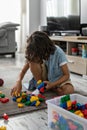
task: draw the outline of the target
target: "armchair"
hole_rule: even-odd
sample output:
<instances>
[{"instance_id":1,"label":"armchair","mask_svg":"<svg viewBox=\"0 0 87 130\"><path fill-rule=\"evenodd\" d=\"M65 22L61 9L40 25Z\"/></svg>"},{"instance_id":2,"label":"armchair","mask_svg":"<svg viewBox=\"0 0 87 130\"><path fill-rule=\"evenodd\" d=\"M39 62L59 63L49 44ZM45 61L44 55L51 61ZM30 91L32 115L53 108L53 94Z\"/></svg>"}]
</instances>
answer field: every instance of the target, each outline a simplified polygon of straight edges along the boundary
<instances>
[{"instance_id":1,"label":"armchair","mask_svg":"<svg viewBox=\"0 0 87 130\"><path fill-rule=\"evenodd\" d=\"M9 22L5 22L7 23L0 24L0 55L2 55L11 54L13 58L14 56L15 58L15 53L17 49L17 44L15 40L15 31L17 30L17 26L19 26L19 24Z\"/></svg>"}]
</instances>

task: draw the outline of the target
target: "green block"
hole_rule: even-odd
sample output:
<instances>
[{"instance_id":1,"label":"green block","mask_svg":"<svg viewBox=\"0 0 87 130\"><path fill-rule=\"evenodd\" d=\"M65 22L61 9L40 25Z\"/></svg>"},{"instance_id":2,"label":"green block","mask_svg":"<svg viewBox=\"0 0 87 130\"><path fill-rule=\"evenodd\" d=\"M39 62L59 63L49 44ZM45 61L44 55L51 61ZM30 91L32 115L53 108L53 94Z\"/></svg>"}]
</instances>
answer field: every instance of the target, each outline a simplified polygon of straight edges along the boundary
<instances>
[{"instance_id":1,"label":"green block","mask_svg":"<svg viewBox=\"0 0 87 130\"><path fill-rule=\"evenodd\" d=\"M29 101L28 101L24 104L27 106L28 106L32 103Z\"/></svg>"},{"instance_id":2,"label":"green block","mask_svg":"<svg viewBox=\"0 0 87 130\"><path fill-rule=\"evenodd\" d=\"M70 95L66 95L65 97L65 101L71 100L70 99Z\"/></svg>"},{"instance_id":3,"label":"green block","mask_svg":"<svg viewBox=\"0 0 87 130\"><path fill-rule=\"evenodd\" d=\"M21 102L24 103L26 102L26 99L22 99Z\"/></svg>"},{"instance_id":4,"label":"green block","mask_svg":"<svg viewBox=\"0 0 87 130\"><path fill-rule=\"evenodd\" d=\"M60 100L61 103L64 103L65 101L65 97L62 97Z\"/></svg>"},{"instance_id":5,"label":"green block","mask_svg":"<svg viewBox=\"0 0 87 130\"><path fill-rule=\"evenodd\" d=\"M0 97L3 98L5 97L5 94L0 94Z\"/></svg>"},{"instance_id":6,"label":"green block","mask_svg":"<svg viewBox=\"0 0 87 130\"><path fill-rule=\"evenodd\" d=\"M42 102L45 100L43 98L39 98L39 101Z\"/></svg>"},{"instance_id":7,"label":"green block","mask_svg":"<svg viewBox=\"0 0 87 130\"><path fill-rule=\"evenodd\" d=\"M76 111L74 110L68 110L73 113Z\"/></svg>"}]
</instances>

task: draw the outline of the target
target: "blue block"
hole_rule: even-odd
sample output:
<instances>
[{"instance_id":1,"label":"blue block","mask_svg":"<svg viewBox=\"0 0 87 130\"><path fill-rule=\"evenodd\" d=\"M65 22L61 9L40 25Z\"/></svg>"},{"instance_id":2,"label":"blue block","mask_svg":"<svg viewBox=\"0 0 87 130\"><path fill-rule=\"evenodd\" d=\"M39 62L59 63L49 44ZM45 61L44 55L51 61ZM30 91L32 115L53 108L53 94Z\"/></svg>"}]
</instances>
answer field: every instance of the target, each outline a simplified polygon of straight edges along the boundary
<instances>
[{"instance_id":1,"label":"blue block","mask_svg":"<svg viewBox=\"0 0 87 130\"><path fill-rule=\"evenodd\" d=\"M16 99L18 98L14 97L11 99L16 102Z\"/></svg>"},{"instance_id":2,"label":"blue block","mask_svg":"<svg viewBox=\"0 0 87 130\"><path fill-rule=\"evenodd\" d=\"M27 96L26 99L28 101L30 101L30 96Z\"/></svg>"},{"instance_id":3,"label":"blue block","mask_svg":"<svg viewBox=\"0 0 87 130\"><path fill-rule=\"evenodd\" d=\"M46 85L45 84L43 81L41 84L37 86L38 91L39 90Z\"/></svg>"},{"instance_id":4,"label":"blue block","mask_svg":"<svg viewBox=\"0 0 87 130\"><path fill-rule=\"evenodd\" d=\"M77 108L77 109L81 110L81 104L79 103L76 104Z\"/></svg>"},{"instance_id":5,"label":"blue block","mask_svg":"<svg viewBox=\"0 0 87 130\"><path fill-rule=\"evenodd\" d=\"M61 102L60 107L61 107L65 109L67 108L67 106L66 102L62 103Z\"/></svg>"},{"instance_id":6,"label":"blue block","mask_svg":"<svg viewBox=\"0 0 87 130\"><path fill-rule=\"evenodd\" d=\"M81 110L85 110L85 105L81 105Z\"/></svg>"},{"instance_id":7,"label":"blue block","mask_svg":"<svg viewBox=\"0 0 87 130\"><path fill-rule=\"evenodd\" d=\"M37 101L35 101L31 103L30 106L35 106L36 102Z\"/></svg>"}]
</instances>

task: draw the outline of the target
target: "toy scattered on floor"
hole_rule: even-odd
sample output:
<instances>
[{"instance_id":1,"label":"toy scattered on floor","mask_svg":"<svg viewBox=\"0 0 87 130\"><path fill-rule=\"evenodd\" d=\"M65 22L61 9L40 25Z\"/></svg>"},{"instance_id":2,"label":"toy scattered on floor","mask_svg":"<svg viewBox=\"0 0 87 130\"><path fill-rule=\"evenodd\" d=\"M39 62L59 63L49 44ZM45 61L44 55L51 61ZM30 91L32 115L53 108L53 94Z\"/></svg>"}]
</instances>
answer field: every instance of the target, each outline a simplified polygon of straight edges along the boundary
<instances>
[{"instance_id":1,"label":"toy scattered on floor","mask_svg":"<svg viewBox=\"0 0 87 130\"><path fill-rule=\"evenodd\" d=\"M13 96L13 101L17 102L18 104L19 109L20 108L24 107L24 105L29 106L36 106L36 107L40 105L40 103L44 101L45 99L45 97L41 94L36 95L30 94L32 95L27 95L26 92L21 92L19 95L21 96L15 96L17 95Z\"/></svg>"},{"instance_id":2,"label":"toy scattered on floor","mask_svg":"<svg viewBox=\"0 0 87 130\"><path fill-rule=\"evenodd\" d=\"M22 103L18 103L18 107L20 108L24 107L24 104Z\"/></svg>"},{"instance_id":3,"label":"toy scattered on floor","mask_svg":"<svg viewBox=\"0 0 87 130\"><path fill-rule=\"evenodd\" d=\"M9 117L8 116L5 112L2 117L3 117L4 120L8 120Z\"/></svg>"},{"instance_id":4,"label":"toy scattered on floor","mask_svg":"<svg viewBox=\"0 0 87 130\"><path fill-rule=\"evenodd\" d=\"M2 93L2 91L0 91L0 101L1 103L5 103L9 102L9 98L5 97L5 94Z\"/></svg>"},{"instance_id":5,"label":"toy scattered on floor","mask_svg":"<svg viewBox=\"0 0 87 130\"><path fill-rule=\"evenodd\" d=\"M0 78L0 86L3 86L4 82L4 80Z\"/></svg>"},{"instance_id":6,"label":"toy scattered on floor","mask_svg":"<svg viewBox=\"0 0 87 130\"><path fill-rule=\"evenodd\" d=\"M37 95L40 93L44 93L44 92L46 88L45 87L45 83L41 81L43 80L38 80L37 82L37 86L36 90L33 91L32 94Z\"/></svg>"},{"instance_id":7,"label":"toy scattered on floor","mask_svg":"<svg viewBox=\"0 0 87 130\"><path fill-rule=\"evenodd\" d=\"M71 101L70 96L71 95L66 95L62 97L61 96L60 103L60 107L61 107L69 111L74 113L75 114L79 116L87 119L87 103L85 104L81 104L76 101L77 100Z\"/></svg>"},{"instance_id":8,"label":"toy scattered on floor","mask_svg":"<svg viewBox=\"0 0 87 130\"><path fill-rule=\"evenodd\" d=\"M36 90L31 93L33 94L27 94L26 92L22 92L18 94L15 93L17 92L13 93L14 97L13 95L13 101L14 101L18 103L18 107L20 108L24 107L24 103L26 106L36 106L36 107L40 105L42 101L43 102L45 100L45 96L42 95L42 92L43 94L45 90L45 86L44 81L43 83L40 79L37 83L37 89Z\"/></svg>"},{"instance_id":9,"label":"toy scattered on floor","mask_svg":"<svg viewBox=\"0 0 87 130\"><path fill-rule=\"evenodd\" d=\"M0 130L7 130L6 127L7 126L0 126Z\"/></svg>"}]
</instances>

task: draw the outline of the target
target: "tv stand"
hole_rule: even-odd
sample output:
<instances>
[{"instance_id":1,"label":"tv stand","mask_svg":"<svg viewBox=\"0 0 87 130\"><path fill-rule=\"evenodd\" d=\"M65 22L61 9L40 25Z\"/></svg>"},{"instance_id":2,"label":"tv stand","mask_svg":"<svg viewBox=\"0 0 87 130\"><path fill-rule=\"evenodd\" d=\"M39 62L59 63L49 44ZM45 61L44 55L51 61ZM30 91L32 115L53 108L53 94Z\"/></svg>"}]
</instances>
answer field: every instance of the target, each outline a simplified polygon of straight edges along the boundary
<instances>
[{"instance_id":1,"label":"tv stand","mask_svg":"<svg viewBox=\"0 0 87 130\"><path fill-rule=\"evenodd\" d=\"M51 37L51 41L52 39L54 43L58 45L63 49L66 54L68 60L68 64L70 71L78 74L85 75L87 76L87 58L83 58L81 54L77 55L72 55L72 48L77 47L79 44L81 48L79 49L82 49L82 44L87 44L87 38L86 40L83 36L79 37L81 36L51 36L50 39ZM83 39L80 39L81 38Z\"/></svg>"}]
</instances>

